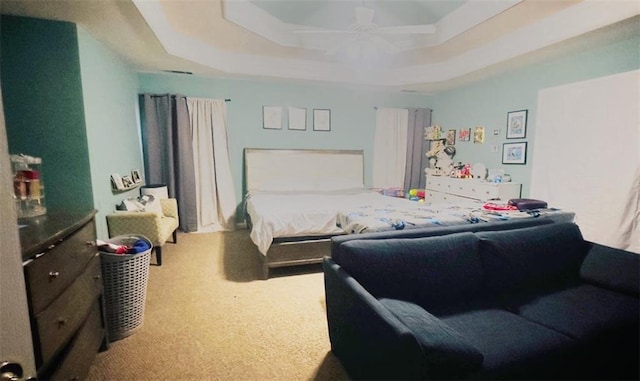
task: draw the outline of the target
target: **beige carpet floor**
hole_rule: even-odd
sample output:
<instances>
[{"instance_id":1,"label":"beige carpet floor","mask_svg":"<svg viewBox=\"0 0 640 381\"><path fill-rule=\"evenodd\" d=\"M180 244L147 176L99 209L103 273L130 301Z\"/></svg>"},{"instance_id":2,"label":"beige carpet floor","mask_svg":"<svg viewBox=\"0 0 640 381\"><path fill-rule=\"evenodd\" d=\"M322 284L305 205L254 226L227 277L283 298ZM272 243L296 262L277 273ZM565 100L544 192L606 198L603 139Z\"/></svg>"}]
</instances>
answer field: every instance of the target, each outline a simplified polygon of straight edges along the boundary
<instances>
[{"instance_id":1,"label":"beige carpet floor","mask_svg":"<svg viewBox=\"0 0 640 381\"><path fill-rule=\"evenodd\" d=\"M268 281L258 280L260 272L259 254L251 242L245 229L233 232L193 234L178 234L178 245L168 243L163 246L163 266L150 266L144 322L140 329L130 336L111 343L109 349L98 354L90 370L88 380L186 380L190 379L231 380L332 380L349 379L343 367L331 352L327 329L323 277L319 266L275 270Z\"/></svg>"}]
</instances>

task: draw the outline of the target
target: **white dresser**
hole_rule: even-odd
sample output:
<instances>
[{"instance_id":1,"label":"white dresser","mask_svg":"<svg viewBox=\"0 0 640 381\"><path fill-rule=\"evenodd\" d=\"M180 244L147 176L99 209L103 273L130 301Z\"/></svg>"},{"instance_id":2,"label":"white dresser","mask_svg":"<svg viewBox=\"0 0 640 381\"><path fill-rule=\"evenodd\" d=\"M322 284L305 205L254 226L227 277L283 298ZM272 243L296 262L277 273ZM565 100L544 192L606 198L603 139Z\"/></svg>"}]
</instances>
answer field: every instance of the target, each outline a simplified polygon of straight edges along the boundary
<instances>
[{"instance_id":1,"label":"white dresser","mask_svg":"<svg viewBox=\"0 0 640 381\"><path fill-rule=\"evenodd\" d=\"M509 182L505 183L495 183L482 181L471 179L463 179L426 175L426 202L445 202L468 201L471 199L486 201L492 199L499 199L505 203L510 199L516 198L520 198L521 190L521 184Z\"/></svg>"}]
</instances>

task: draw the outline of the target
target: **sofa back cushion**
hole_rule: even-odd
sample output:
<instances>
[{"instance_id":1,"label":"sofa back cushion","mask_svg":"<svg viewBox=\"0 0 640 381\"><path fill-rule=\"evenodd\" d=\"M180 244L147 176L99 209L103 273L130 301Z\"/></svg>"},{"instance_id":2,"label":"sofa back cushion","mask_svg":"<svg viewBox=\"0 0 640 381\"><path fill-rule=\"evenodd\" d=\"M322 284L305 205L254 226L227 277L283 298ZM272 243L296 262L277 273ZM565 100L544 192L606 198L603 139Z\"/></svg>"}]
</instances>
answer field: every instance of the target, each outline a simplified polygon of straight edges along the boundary
<instances>
[{"instance_id":1,"label":"sofa back cushion","mask_svg":"<svg viewBox=\"0 0 640 381\"><path fill-rule=\"evenodd\" d=\"M478 240L473 233L466 232L438 237L406 239L371 240L356 240L345 242L339 264L376 298L386 298L401 299L416 303L429 310L444 306L458 305L474 298L478 293L483 283L484 274L477 252Z\"/></svg>"},{"instance_id":2,"label":"sofa back cushion","mask_svg":"<svg viewBox=\"0 0 640 381\"><path fill-rule=\"evenodd\" d=\"M477 233L479 240L479 251L486 276L486 289L489 294L498 296L506 292L539 292L544 289L554 289L578 281L579 268L586 253L586 244L577 225L570 223L557 223L554 224L501 232L485 232Z\"/></svg>"},{"instance_id":3,"label":"sofa back cushion","mask_svg":"<svg viewBox=\"0 0 640 381\"><path fill-rule=\"evenodd\" d=\"M428 227L409 229L377 232L358 234L349 234L332 237L331 242L331 258L339 264L342 253L342 245L346 242L354 240L371 240L390 239L413 238L423 238L437 236L442 236L455 233L468 232L508 230L554 223L553 219L546 217L538 218L514 219L503 221L497 221L489 223L480 223L459 225Z\"/></svg>"}]
</instances>

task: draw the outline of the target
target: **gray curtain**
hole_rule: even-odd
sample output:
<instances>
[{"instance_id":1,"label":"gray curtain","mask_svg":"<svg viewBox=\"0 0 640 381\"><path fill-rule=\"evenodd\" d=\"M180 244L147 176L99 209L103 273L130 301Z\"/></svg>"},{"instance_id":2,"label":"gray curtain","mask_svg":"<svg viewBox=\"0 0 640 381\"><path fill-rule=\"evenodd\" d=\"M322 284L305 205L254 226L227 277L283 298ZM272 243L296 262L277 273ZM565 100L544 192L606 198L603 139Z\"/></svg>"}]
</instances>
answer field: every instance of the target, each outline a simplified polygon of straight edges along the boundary
<instances>
[{"instance_id":1,"label":"gray curtain","mask_svg":"<svg viewBox=\"0 0 640 381\"><path fill-rule=\"evenodd\" d=\"M427 108L409 108L408 126L407 153L404 188L407 192L410 189L424 189L426 185L426 180L424 170L428 164L428 160L425 154L428 150L427 142L424 138L425 127L431 126L431 116L432 110Z\"/></svg>"},{"instance_id":2,"label":"gray curtain","mask_svg":"<svg viewBox=\"0 0 640 381\"><path fill-rule=\"evenodd\" d=\"M142 141L146 179L147 184L167 184L169 196L177 199L181 231L188 232L197 231L197 209L192 140L192 135L186 100L184 96L166 94L162 95L146 94L140 94Z\"/></svg>"}]
</instances>

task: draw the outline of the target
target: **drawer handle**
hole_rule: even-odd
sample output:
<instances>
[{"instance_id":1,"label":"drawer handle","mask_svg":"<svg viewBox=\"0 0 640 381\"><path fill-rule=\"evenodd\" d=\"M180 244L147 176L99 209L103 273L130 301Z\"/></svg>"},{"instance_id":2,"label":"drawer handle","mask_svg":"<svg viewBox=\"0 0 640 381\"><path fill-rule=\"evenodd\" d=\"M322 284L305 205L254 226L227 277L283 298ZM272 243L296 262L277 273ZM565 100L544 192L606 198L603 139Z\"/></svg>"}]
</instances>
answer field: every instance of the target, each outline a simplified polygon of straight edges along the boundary
<instances>
[{"instance_id":1,"label":"drawer handle","mask_svg":"<svg viewBox=\"0 0 640 381\"><path fill-rule=\"evenodd\" d=\"M95 280L100 280L101 279L101 275L97 275L92 278Z\"/></svg>"},{"instance_id":2,"label":"drawer handle","mask_svg":"<svg viewBox=\"0 0 640 381\"><path fill-rule=\"evenodd\" d=\"M60 274L60 273L56 271L53 271L49 272L49 280L51 281L57 278Z\"/></svg>"}]
</instances>

